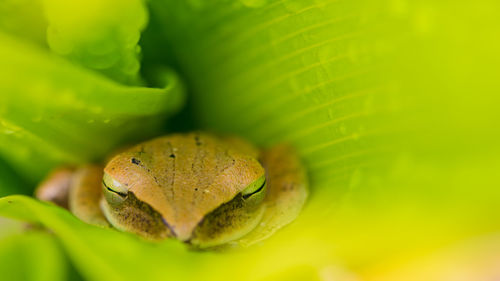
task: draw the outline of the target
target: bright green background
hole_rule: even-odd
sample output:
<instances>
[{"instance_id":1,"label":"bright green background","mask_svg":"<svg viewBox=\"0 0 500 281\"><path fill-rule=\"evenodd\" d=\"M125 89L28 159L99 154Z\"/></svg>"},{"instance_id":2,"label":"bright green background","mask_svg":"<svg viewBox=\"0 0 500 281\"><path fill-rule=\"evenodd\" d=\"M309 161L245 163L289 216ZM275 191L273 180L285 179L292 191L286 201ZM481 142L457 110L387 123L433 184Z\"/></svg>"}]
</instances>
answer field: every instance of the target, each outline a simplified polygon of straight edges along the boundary
<instances>
[{"instance_id":1,"label":"bright green background","mask_svg":"<svg viewBox=\"0 0 500 281\"><path fill-rule=\"evenodd\" d=\"M287 140L296 146L308 167L312 191L303 212L295 222L261 244L248 249L219 253L189 251L176 241L151 244L129 235L85 225L63 210L19 196L0 199L1 215L40 223L54 232L25 231L13 222L0 222L7 233L0 244L0 264L14 263L0 270L15 274L20 266L44 273L20 276L21 280L60 280L77 273L89 280L227 280L450 280L456 273L476 281L481 270L464 270L491 263L500 257L490 254L491 249L498 249L500 224L499 131L499 4L494 1L243 0L137 1L71 1L41 0L32 5L30 1L3 0L0 4L0 151L0 194L29 193L35 183L51 168L62 163L80 163L101 158L114 147L168 131L164 119L180 109L183 89L171 72L165 72L163 65L173 65L184 81L190 96L185 110L169 124L178 129L199 128L240 134L263 146ZM45 267L32 257L48 254Z\"/></svg>"}]
</instances>

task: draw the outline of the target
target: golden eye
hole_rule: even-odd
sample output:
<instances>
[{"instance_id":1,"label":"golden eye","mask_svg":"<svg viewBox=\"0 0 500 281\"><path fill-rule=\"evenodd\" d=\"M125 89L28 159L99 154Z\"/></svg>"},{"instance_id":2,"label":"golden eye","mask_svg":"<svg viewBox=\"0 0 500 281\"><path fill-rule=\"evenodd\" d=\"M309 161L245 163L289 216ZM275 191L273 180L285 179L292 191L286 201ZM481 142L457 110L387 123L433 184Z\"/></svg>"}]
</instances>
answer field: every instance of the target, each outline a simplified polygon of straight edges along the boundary
<instances>
[{"instance_id":1,"label":"golden eye","mask_svg":"<svg viewBox=\"0 0 500 281\"><path fill-rule=\"evenodd\" d=\"M125 188L122 184L115 180L110 176L106 173L105 173L103 177L103 182L102 180L104 194L106 201L110 204L114 205L118 205L124 202L126 199L128 195L128 189Z\"/></svg>"}]
</instances>

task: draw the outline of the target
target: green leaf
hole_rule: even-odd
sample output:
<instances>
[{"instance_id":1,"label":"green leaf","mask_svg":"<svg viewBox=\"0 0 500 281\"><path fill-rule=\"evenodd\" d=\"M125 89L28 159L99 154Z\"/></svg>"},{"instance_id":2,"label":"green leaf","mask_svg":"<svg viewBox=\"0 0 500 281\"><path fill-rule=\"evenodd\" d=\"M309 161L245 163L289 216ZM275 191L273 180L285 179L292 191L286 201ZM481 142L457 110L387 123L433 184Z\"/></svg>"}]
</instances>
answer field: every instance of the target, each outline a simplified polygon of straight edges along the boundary
<instances>
[{"instance_id":1,"label":"green leaf","mask_svg":"<svg viewBox=\"0 0 500 281\"><path fill-rule=\"evenodd\" d=\"M57 241L50 234L43 232L26 232L12 235L0 240L0 274L3 280L43 281L61 281L66 280L67 269L66 268L67 264L64 256Z\"/></svg>"},{"instance_id":2,"label":"green leaf","mask_svg":"<svg viewBox=\"0 0 500 281\"><path fill-rule=\"evenodd\" d=\"M492 11L499 8L498 2L482 0L480 4L467 1L364 1L334 0L303 1L299 0L269 1L157 1L151 1L151 18L161 24L168 45L172 48L172 56L190 83L195 118L205 129L236 133L263 145L286 141L296 146L308 166L311 178L311 195L306 209L296 223L323 238L325 248L332 247L332 254L343 264L360 272L379 266L388 268L397 263L402 255L412 255L477 235L498 231L499 208L494 207L499 195L497 174L500 136L498 129L500 102L497 65L500 60L498 34L500 20Z\"/></svg>"},{"instance_id":3,"label":"green leaf","mask_svg":"<svg viewBox=\"0 0 500 281\"><path fill-rule=\"evenodd\" d=\"M164 72L162 80L164 88L160 89L123 86L97 74L75 66L62 59L0 33L0 75L3 79L0 88L0 153L24 176L33 181L37 181L56 165L80 163L99 160L119 144L151 136L161 130L165 117L177 111L183 103L183 88L175 73L168 71Z\"/></svg>"},{"instance_id":4,"label":"green leaf","mask_svg":"<svg viewBox=\"0 0 500 281\"><path fill-rule=\"evenodd\" d=\"M140 51L138 44L142 30L147 22L147 13L142 0L123 1L113 0L81 0L75 1L53 0L43 0L44 8L48 23L47 38L49 46L54 52L91 69L96 70L118 81L128 84L138 84L140 80L138 75L140 67L139 57Z\"/></svg>"},{"instance_id":5,"label":"green leaf","mask_svg":"<svg viewBox=\"0 0 500 281\"><path fill-rule=\"evenodd\" d=\"M24 181L4 160L0 158L0 197L2 197L13 194L24 194L28 193L28 185Z\"/></svg>"},{"instance_id":6,"label":"green leaf","mask_svg":"<svg viewBox=\"0 0 500 281\"><path fill-rule=\"evenodd\" d=\"M4 0L0 2L0 30L9 34L44 47L47 47L46 38L46 32L47 24L40 1L36 0Z\"/></svg>"},{"instance_id":7,"label":"green leaf","mask_svg":"<svg viewBox=\"0 0 500 281\"><path fill-rule=\"evenodd\" d=\"M153 263L148 266L157 266L157 270L170 270L172 275L180 272L181 268L177 268L186 261L179 256L175 259L170 260L169 256L175 252L186 255L182 248L172 243L160 246L144 242L131 235L119 233L113 230L101 228L85 224L65 210L58 207L40 202L28 197L18 196L12 196L0 199L0 213L4 216L22 220L41 223L47 226L59 237L70 256L84 275L91 280L121 280L145 278L149 280L157 273L149 267L124 266L140 252L148 261ZM154 258L159 258L155 262ZM184 264L184 269L188 268Z\"/></svg>"},{"instance_id":8,"label":"green leaf","mask_svg":"<svg viewBox=\"0 0 500 281\"><path fill-rule=\"evenodd\" d=\"M328 249L324 248L322 240L306 235L297 227L289 229L270 239L262 245L244 250L236 250L217 253L211 252L198 252L190 250L180 242L171 240L159 243L147 242L133 235L85 224L65 210L50 204L43 203L24 196L11 196L0 199L0 215L27 221L40 223L50 229L61 241L75 265L88 280L157 280L166 278L170 280L228 280L238 276L238 280L260 280L267 277L273 280L291 268L296 268L294 272L313 281L318 278L319 271L325 266L324 262L331 258ZM250 267L252 274L246 274ZM304 253L297 257L297 252Z\"/></svg>"}]
</instances>

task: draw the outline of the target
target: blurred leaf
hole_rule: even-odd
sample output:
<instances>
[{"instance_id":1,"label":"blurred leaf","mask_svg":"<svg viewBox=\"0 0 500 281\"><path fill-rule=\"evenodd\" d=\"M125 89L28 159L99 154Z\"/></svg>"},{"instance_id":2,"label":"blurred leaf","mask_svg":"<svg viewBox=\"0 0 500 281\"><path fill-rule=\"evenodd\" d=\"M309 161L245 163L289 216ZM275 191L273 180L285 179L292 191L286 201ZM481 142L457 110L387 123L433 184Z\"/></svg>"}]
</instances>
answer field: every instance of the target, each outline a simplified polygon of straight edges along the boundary
<instances>
[{"instance_id":1,"label":"blurred leaf","mask_svg":"<svg viewBox=\"0 0 500 281\"><path fill-rule=\"evenodd\" d=\"M0 240L0 275L3 280L36 281L61 281L66 280L66 267L67 265L59 245L56 241L53 236L47 233L35 231L37 232L30 232L15 234Z\"/></svg>"},{"instance_id":2,"label":"blurred leaf","mask_svg":"<svg viewBox=\"0 0 500 281\"><path fill-rule=\"evenodd\" d=\"M54 52L70 59L84 66L98 71L117 81L128 84L139 84L139 61L140 49L138 43L141 33L147 22L147 13L142 0L121 1L117 0L79 0L75 1L55 0L42 0L48 23L47 37L49 46Z\"/></svg>"},{"instance_id":3,"label":"blurred leaf","mask_svg":"<svg viewBox=\"0 0 500 281\"><path fill-rule=\"evenodd\" d=\"M45 47L49 47L53 52L87 68L100 72L116 81L131 85L142 84L139 75L141 48L138 44L142 31L148 22L148 15L142 0L122 1L111 0L75 1L45 0L6 0L0 2L0 30L14 36L18 39L32 42Z\"/></svg>"},{"instance_id":4,"label":"blurred leaf","mask_svg":"<svg viewBox=\"0 0 500 281\"><path fill-rule=\"evenodd\" d=\"M2 80L0 86L0 153L24 176L36 182L53 166L63 164L72 164L98 160L119 144L148 137L161 131L165 117L177 111L183 103L183 88L176 75L170 71L162 74L163 89L127 87L75 66L57 57L20 42L0 33L0 76Z\"/></svg>"},{"instance_id":5,"label":"blurred leaf","mask_svg":"<svg viewBox=\"0 0 500 281\"><path fill-rule=\"evenodd\" d=\"M403 255L412 255L477 235L499 231L498 180L500 134L498 130L500 99L498 77L500 19L494 13L500 6L496 1L406 1L392 0L370 1L325 0L311 1L292 0L278 1L190 1L186 2L151 0L151 17L163 27L164 36L175 60L190 86L195 117L203 127L211 130L237 133L263 145L286 141L295 145L308 165L312 181L310 203L295 224L307 229L310 236L324 237L325 248L331 247L333 256L358 272L377 264L393 264Z\"/></svg>"},{"instance_id":6,"label":"blurred leaf","mask_svg":"<svg viewBox=\"0 0 500 281\"><path fill-rule=\"evenodd\" d=\"M431 281L481 280L498 280L500 276L500 237L497 235L483 236L468 240L452 247L447 247L429 255L425 255L405 261L404 263L399 262L393 269L388 271L387 268L377 268L372 271L368 280L379 281L397 281L401 280L416 281L426 280Z\"/></svg>"},{"instance_id":7,"label":"blurred leaf","mask_svg":"<svg viewBox=\"0 0 500 281\"><path fill-rule=\"evenodd\" d=\"M28 186L16 173L4 160L0 158L0 197L2 197L13 194L28 194Z\"/></svg>"},{"instance_id":8,"label":"blurred leaf","mask_svg":"<svg viewBox=\"0 0 500 281\"><path fill-rule=\"evenodd\" d=\"M310 280L318 279L323 269L331 269L329 249L325 248L321 239L301 235L300 229L289 229L279 239L271 238L275 244L267 244L246 250L242 249L224 252L204 252L188 251L187 247L178 241L170 240L160 243L147 242L133 235L109 229L100 228L83 223L64 209L23 196L10 196L0 199L0 215L22 220L41 223L46 226L58 236L79 271L89 280L159 280L163 279L174 280L232 280L237 276L238 280L274 280L281 275L289 276L286 272L291 268L296 268L295 273ZM340 267L334 274L342 272ZM251 273L247 273L250 267Z\"/></svg>"},{"instance_id":9,"label":"blurred leaf","mask_svg":"<svg viewBox=\"0 0 500 281\"><path fill-rule=\"evenodd\" d=\"M47 47L46 38L46 34L47 24L40 1L36 0L2 0L0 3L0 30L18 38L35 43L41 46Z\"/></svg>"}]
</instances>

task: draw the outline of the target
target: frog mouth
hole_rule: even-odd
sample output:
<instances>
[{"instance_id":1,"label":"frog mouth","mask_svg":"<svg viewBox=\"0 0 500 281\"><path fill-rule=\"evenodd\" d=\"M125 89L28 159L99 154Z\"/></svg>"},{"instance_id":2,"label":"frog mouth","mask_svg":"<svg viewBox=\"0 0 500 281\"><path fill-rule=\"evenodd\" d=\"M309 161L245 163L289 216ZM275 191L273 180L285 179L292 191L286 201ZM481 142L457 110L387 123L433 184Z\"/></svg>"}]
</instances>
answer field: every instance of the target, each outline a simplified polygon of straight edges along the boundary
<instances>
[{"instance_id":1,"label":"frog mouth","mask_svg":"<svg viewBox=\"0 0 500 281\"><path fill-rule=\"evenodd\" d=\"M119 205L111 205L103 196L98 204L102 213L113 227L121 231L134 233L150 240L162 240L171 237L175 237L175 233L172 228L161 215L160 213L149 205L137 199L135 195L132 192L128 192L124 201Z\"/></svg>"},{"instance_id":2,"label":"frog mouth","mask_svg":"<svg viewBox=\"0 0 500 281\"><path fill-rule=\"evenodd\" d=\"M102 184L107 190L116 194L123 198L126 198L128 194L126 193L120 192L113 189L108 186L104 180L103 179Z\"/></svg>"},{"instance_id":3,"label":"frog mouth","mask_svg":"<svg viewBox=\"0 0 500 281\"><path fill-rule=\"evenodd\" d=\"M178 238L177 237L177 235L172 226L169 224L168 223L162 215L161 219L163 224L170 230L172 237Z\"/></svg>"},{"instance_id":4,"label":"frog mouth","mask_svg":"<svg viewBox=\"0 0 500 281\"><path fill-rule=\"evenodd\" d=\"M243 200L244 199L247 199L253 195L258 193L262 191L266 185L266 179L264 179L264 180L260 187L256 190L250 193L242 195Z\"/></svg>"}]
</instances>

